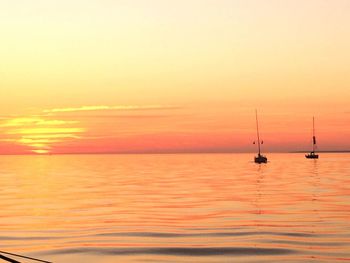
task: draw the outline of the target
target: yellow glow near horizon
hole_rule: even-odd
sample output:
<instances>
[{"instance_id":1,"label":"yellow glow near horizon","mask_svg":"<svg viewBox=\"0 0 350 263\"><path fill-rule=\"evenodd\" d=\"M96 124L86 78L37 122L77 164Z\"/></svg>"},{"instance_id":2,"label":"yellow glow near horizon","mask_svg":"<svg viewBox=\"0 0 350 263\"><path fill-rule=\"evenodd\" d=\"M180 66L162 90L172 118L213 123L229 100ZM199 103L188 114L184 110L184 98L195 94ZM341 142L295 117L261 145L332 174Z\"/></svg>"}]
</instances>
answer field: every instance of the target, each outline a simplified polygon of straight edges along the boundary
<instances>
[{"instance_id":1,"label":"yellow glow near horizon","mask_svg":"<svg viewBox=\"0 0 350 263\"><path fill-rule=\"evenodd\" d=\"M51 146L68 140L80 138L79 134L83 133L85 130L84 128L70 127L69 126L79 123L77 121L67 120L50 119L50 116L39 116L23 117L7 118L0 124L0 128L7 129L6 134L11 136L1 141L9 142L29 147L29 151L40 154L51 153Z\"/></svg>"},{"instance_id":2,"label":"yellow glow near horizon","mask_svg":"<svg viewBox=\"0 0 350 263\"><path fill-rule=\"evenodd\" d=\"M51 152L48 150L38 149L40 150L30 150L34 153L39 154L47 154Z\"/></svg>"}]
</instances>

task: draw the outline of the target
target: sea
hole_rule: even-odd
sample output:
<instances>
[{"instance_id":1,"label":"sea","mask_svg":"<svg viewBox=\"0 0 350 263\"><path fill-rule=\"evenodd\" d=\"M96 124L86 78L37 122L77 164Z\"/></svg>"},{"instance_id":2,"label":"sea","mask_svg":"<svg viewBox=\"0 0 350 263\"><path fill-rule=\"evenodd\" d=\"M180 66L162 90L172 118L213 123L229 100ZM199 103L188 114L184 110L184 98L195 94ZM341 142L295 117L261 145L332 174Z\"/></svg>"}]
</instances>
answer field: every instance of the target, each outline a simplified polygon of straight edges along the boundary
<instances>
[{"instance_id":1,"label":"sea","mask_svg":"<svg viewBox=\"0 0 350 263\"><path fill-rule=\"evenodd\" d=\"M209 154L71 155L44 155L0 156L0 251L24 255L51 262L77 263L98 262L104 263L125 262L341 262L350 261L350 154L321 153L318 160L306 159L302 153L267 153L269 163L260 165L253 162L254 154ZM20 262L35 262L16 257L10 256Z\"/></svg>"}]
</instances>

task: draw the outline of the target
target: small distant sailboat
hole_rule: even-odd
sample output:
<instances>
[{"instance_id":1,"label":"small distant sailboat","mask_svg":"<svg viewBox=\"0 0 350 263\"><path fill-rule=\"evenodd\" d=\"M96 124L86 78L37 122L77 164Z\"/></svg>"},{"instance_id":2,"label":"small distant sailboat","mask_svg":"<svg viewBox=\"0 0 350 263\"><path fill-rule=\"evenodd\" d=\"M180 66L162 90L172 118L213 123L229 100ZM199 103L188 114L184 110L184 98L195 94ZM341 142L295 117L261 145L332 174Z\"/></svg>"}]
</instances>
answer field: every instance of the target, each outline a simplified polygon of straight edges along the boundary
<instances>
[{"instance_id":1,"label":"small distant sailboat","mask_svg":"<svg viewBox=\"0 0 350 263\"><path fill-rule=\"evenodd\" d=\"M261 164L262 163L267 163L267 157L261 154L261 144L263 144L263 141L260 142L259 127L258 121L257 110L255 111L256 115L256 119L257 135L258 152L258 154L254 159L255 163ZM255 140L253 143L255 144Z\"/></svg>"},{"instance_id":2,"label":"small distant sailboat","mask_svg":"<svg viewBox=\"0 0 350 263\"><path fill-rule=\"evenodd\" d=\"M313 118L313 130L312 147L312 151L308 154L305 155L306 158L311 159L318 159L319 157L319 155L315 153L316 145L315 129L315 125L314 116Z\"/></svg>"}]
</instances>

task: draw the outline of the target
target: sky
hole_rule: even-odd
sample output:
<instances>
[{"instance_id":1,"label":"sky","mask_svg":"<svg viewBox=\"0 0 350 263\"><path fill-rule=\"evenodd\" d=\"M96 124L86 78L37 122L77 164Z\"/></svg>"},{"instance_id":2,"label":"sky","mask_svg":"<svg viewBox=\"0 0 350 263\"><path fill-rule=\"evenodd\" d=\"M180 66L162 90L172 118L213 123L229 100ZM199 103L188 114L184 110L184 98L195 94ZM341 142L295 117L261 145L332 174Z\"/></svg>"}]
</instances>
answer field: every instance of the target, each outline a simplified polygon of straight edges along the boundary
<instances>
[{"instance_id":1,"label":"sky","mask_svg":"<svg viewBox=\"0 0 350 263\"><path fill-rule=\"evenodd\" d=\"M306 150L311 147L312 116L315 116L319 150L350 150L350 139L350 0L267 0L112 0L0 0L0 154L111 153L232 152L255 152L255 109L258 109L264 151L271 152Z\"/></svg>"}]
</instances>

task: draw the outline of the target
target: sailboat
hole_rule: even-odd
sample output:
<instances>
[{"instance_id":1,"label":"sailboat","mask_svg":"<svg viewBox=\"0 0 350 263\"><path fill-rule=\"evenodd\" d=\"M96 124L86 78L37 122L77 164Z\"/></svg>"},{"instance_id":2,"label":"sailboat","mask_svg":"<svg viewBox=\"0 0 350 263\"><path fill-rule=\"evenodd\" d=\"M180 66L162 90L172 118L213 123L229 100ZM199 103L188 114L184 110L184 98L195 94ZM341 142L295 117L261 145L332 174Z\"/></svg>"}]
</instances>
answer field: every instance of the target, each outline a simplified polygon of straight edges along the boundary
<instances>
[{"instance_id":1,"label":"sailboat","mask_svg":"<svg viewBox=\"0 0 350 263\"><path fill-rule=\"evenodd\" d=\"M256 115L256 119L257 135L258 152L258 155L254 157L255 164L256 163L260 164L263 163L267 163L267 157L261 154L261 144L263 144L263 141L260 142L259 125L258 121L257 110L255 110ZM254 143L255 145L255 142Z\"/></svg>"},{"instance_id":2,"label":"sailboat","mask_svg":"<svg viewBox=\"0 0 350 263\"><path fill-rule=\"evenodd\" d=\"M313 116L313 130L312 147L312 151L308 154L305 155L306 158L311 159L318 159L319 157L319 155L315 153L316 145L315 128L315 121Z\"/></svg>"}]
</instances>

